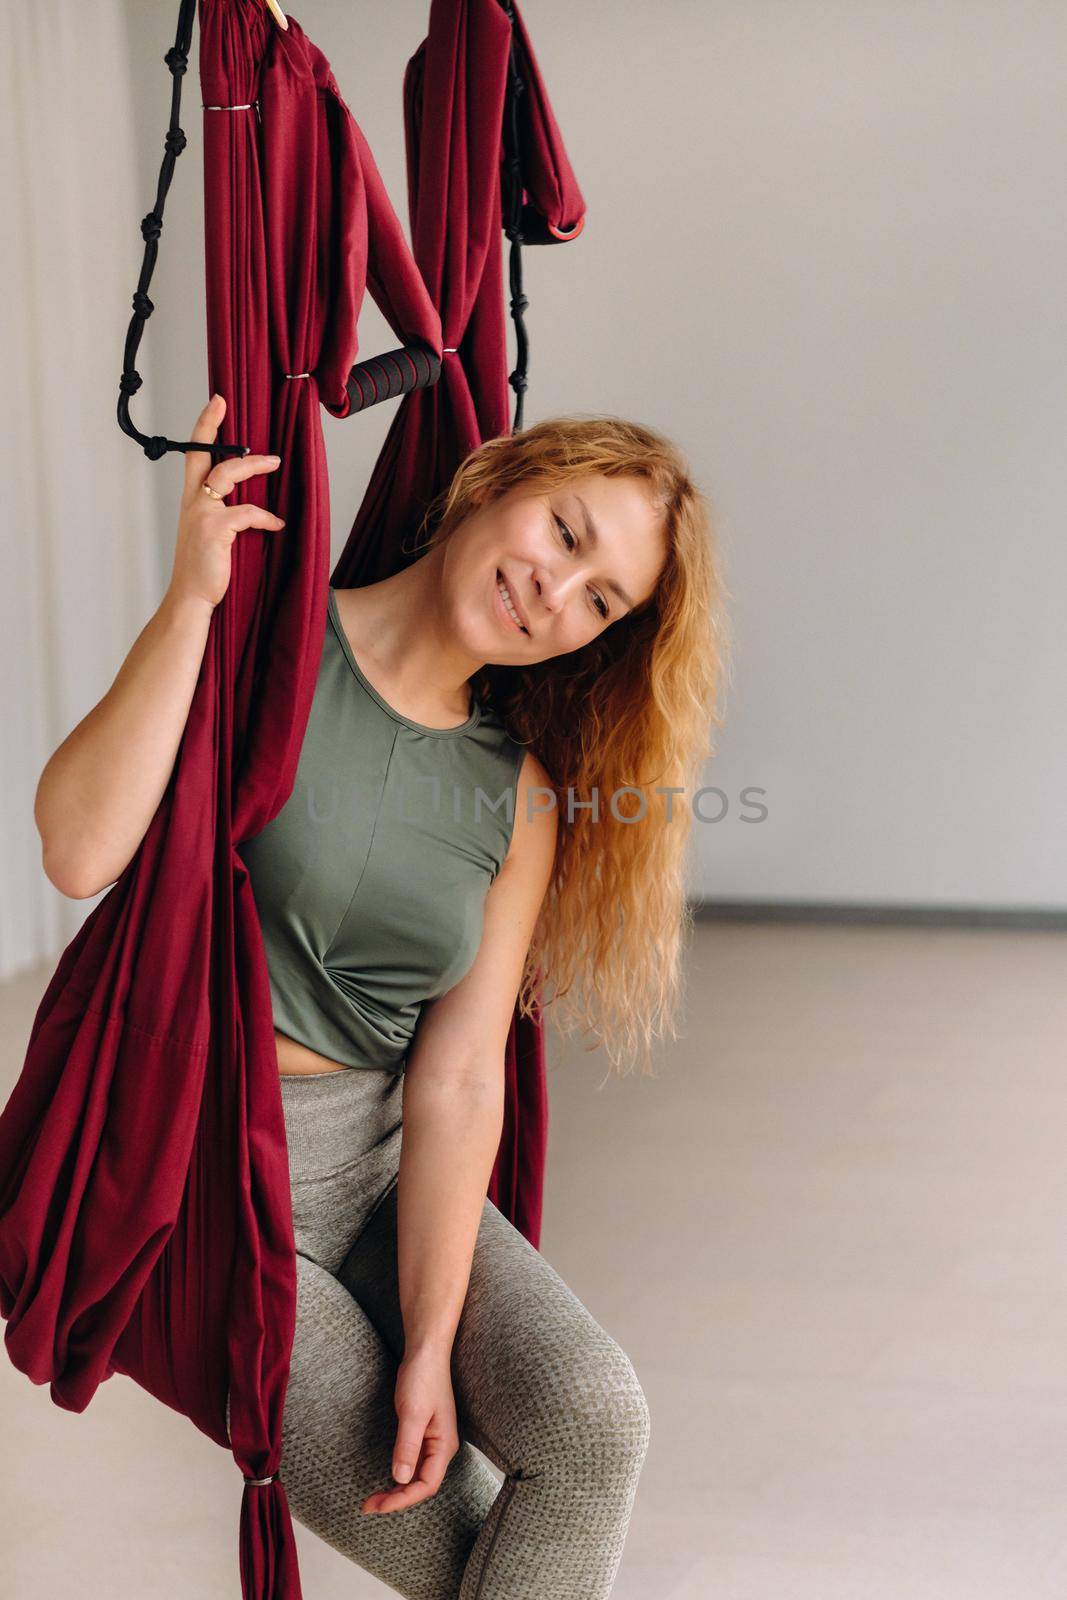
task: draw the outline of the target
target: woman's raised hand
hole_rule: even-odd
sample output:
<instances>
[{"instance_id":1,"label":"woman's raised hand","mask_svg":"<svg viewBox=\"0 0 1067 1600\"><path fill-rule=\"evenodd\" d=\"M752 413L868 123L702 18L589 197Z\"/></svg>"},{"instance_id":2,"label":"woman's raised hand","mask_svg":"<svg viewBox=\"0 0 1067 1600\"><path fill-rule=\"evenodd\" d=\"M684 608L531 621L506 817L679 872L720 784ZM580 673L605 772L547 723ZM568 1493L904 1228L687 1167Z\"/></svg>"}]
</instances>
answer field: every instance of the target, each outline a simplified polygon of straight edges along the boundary
<instances>
[{"instance_id":1,"label":"woman's raised hand","mask_svg":"<svg viewBox=\"0 0 1067 1600\"><path fill-rule=\"evenodd\" d=\"M266 509L252 504L228 505L204 491L205 483L218 494L226 497L239 482L254 475L275 470L280 463L279 456L255 454L212 462L210 455L197 450L185 453L185 471L170 592L178 599L200 598L214 608L225 595L232 572L231 550L237 532L250 528L280 530L285 521ZM225 400L216 394L200 414L189 438L195 442L214 443L225 412Z\"/></svg>"}]
</instances>

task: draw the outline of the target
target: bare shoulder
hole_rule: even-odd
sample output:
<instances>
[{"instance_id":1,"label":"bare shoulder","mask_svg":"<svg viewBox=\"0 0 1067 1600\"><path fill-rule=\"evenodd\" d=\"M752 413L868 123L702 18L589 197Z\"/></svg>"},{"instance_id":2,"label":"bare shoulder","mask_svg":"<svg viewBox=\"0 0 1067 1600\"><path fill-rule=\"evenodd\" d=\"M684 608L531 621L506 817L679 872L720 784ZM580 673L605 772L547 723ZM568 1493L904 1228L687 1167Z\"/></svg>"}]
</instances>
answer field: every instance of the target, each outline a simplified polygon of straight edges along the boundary
<instances>
[{"instance_id":1,"label":"bare shoulder","mask_svg":"<svg viewBox=\"0 0 1067 1600\"><path fill-rule=\"evenodd\" d=\"M539 758L531 751L527 751L520 767L516 786L514 824L504 867L520 867L547 882L554 858L558 831L558 810L552 778Z\"/></svg>"}]
</instances>

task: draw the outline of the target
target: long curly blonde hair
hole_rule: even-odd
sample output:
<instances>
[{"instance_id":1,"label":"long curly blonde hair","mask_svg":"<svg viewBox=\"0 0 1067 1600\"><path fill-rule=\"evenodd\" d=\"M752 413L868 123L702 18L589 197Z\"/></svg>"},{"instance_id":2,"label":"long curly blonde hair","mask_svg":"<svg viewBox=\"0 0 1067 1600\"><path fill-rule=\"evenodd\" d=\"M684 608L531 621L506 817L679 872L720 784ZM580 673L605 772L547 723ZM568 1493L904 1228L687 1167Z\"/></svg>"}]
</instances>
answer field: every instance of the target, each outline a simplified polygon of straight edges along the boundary
<instances>
[{"instance_id":1,"label":"long curly blonde hair","mask_svg":"<svg viewBox=\"0 0 1067 1600\"><path fill-rule=\"evenodd\" d=\"M449 485L428 507L416 541L416 558L451 534L468 515L517 488L529 493L549 492L586 473L641 478L664 519L668 556L651 597L579 650L525 667L486 665L471 680L473 691L496 708L513 738L531 747L550 775L560 818L552 876L528 950L518 1000L523 1015L549 1015L562 1033L590 1032L622 1075L639 1059L642 1072L652 1075L651 1046L656 1037L677 1038L682 986L682 952L694 924L684 885L684 861L691 823L691 801L705 759L715 751L712 730L724 721L718 695L728 675L729 624L709 502L692 481L685 458L673 442L647 426L610 415L567 414L547 418L518 432L489 439L464 458ZM587 804L597 792L598 820Z\"/></svg>"}]
</instances>

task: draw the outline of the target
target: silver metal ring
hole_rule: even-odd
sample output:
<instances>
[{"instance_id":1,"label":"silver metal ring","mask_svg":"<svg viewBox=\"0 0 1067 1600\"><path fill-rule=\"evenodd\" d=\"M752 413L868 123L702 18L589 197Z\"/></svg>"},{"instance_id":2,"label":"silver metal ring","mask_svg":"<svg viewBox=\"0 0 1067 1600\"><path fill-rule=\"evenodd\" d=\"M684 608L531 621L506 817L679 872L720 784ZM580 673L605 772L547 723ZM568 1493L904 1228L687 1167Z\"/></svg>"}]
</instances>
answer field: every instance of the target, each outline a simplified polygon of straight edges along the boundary
<instances>
[{"instance_id":1,"label":"silver metal ring","mask_svg":"<svg viewBox=\"0 0 1067 1600\"><path fill-rule=\"evenodd\" d=\"M202 103L202 109L213 111L222 111L246 109L250 109L254 107L258 107L258 101L256 102L232 106L218 105L210 105Z\"/></svg>"},{"instance_id":2,"label":"silver metal ring","mask_svg":"<svg viewBox=\"0 0 1067 1600\"><path fill-rule=\"evenodd\" d=\"M311 376L310 372L300 372L302 373L287 374L289 373L283 374L286 379L302 378Z\"/></svg>"},{"instance_id":3,"label":"silver metal ring","mask_svg":"<svg viewBox=\"0 0 1067 1600\"><path fill-rule=\"evenodd\" d=\"M266 1486L274 1481L280 1475L277 1472L269 1477L256 1479L245 1477L243 1482L250 1486Z\"/></svg>"}]
</instances>

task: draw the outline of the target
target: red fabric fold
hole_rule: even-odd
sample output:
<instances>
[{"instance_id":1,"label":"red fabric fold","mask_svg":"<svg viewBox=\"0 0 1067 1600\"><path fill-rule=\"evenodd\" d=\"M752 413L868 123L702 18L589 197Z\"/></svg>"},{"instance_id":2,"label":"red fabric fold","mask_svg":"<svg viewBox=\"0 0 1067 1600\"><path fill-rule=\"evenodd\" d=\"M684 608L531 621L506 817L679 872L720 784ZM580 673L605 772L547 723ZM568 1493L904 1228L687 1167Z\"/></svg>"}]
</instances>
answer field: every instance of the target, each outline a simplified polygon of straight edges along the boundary
<instances>
[{"instance_id":1,"label":"red fabric fold","mask_svg":"<svg viewBox=\"0 0 1067 1600\"><path fill-rule=\"evenodd\" d=\"M296 1543L288 1502L281 1482L277 1479L268 1485L256 1486L246 1484L241 1505L239 1544L239 1566L243 1596L249 1600L301 1600L302 1595Z\"/></svg>"}]
</instances>

